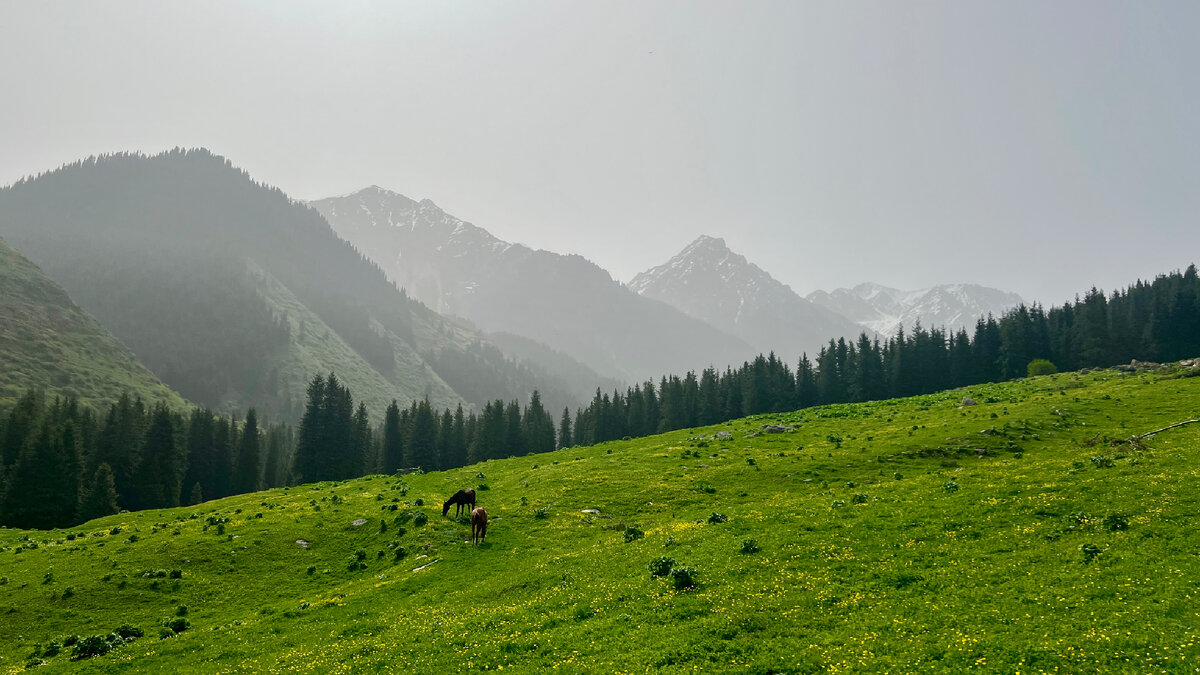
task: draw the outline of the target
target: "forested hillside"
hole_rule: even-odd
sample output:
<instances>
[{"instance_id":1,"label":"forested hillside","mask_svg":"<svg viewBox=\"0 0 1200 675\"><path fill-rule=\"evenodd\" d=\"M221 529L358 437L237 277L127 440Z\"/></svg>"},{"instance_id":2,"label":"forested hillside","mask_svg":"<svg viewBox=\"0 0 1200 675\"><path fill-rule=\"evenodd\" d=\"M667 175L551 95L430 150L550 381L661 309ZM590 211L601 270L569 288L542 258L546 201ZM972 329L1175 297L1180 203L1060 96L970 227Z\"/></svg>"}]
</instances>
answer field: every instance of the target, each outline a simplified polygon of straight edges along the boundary
<instances>
[{"instance_id":1,"label":"forested hillside","mask_svg":"<svg viewBox=\"0 0 1200 675\"><path fill-rule=\"evenodd\" d=\"M304 386L315 373L341 372L373 414L379 417L393 397L404 404L427 398L439 408L451 408L462 402L481 408L492 395L526 400L536 387L562 405L573 403L559 383L477 344L482 338L468 326L449 323L396 288L377 267L336 236L320 214L272 188L261 185L223 159L203 150L177 150L151 157L123 153L79 162L0 190L0 235L46 270L80 304L134 350L153 372L194 402L226 412L256 405L267 418L296 420L302 412ZM493 386L472 390L474 370ZM439 368L459 383L460 392L446 382Z\"/></svg>"},{"instance_id":2,"label":"forested hillside","mask_svg":"<svg viewBox=\"0 0 1200 675\"><path fill-rule=\"evenodd\" d=\"M184 406L183 399L140 363L133 353L92 317L78 307L62 288L46 277L40 269L0 240L0 410L11 407L26 389L38 388L50 394L74 397L85 405L107 405L128 392L152 402L164 402L176 407Z\"/></svg>"}]
</instances>

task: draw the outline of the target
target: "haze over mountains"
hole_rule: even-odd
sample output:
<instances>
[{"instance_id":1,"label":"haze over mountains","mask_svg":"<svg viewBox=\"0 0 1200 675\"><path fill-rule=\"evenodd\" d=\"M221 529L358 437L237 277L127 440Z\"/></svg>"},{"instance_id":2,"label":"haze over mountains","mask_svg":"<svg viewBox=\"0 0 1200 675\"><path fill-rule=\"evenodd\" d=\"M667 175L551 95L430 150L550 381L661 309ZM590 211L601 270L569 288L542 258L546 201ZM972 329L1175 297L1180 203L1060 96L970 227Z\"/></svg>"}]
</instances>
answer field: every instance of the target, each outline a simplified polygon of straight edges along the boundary
<instances>
[{"instance_id":1,"label":"haze over mountains","mask_svg":"<svg viewBox=\"0 0 1200 675\"><path fill-rule=\"evenodd\" d=\"M177 150L151 157L125 154L88 159L0 190L0 235L40 267L125 344L161 379L193 402L227 412L255 406L266 416L298 420L313 375L334 372L377 420L392 398L404 405L425 397L437 408L452 408L460 403L479 406L492 398L523 399L537 388L548 406L574 405L582 397L560 378L534 362L510 359L469 325L445 318L403 295L378 269L337 236L319 214L276 190L256 183L226 160L203 150Z\"/></svg>"},{"instance_id":2,"label":"haze over mountains","mask_svg":"<svg viewBox=\"0 0 1200 675\"><path fill-rule=\"evenodd\" d=\"M806 300L741 255L730 250L723 239L702 235L665 263L637 275L629 284L630 288L644 296L665 302L692 316L737 335L763 353L774 352L790 363L803 352L814 354L831 338L855 338L864 330L862 326L837 313Z\"/></svg>"},{"instance_id":3,"label":"haze over mountains","mask_svg":"<svg viewBox=\"0 0 1200 675\"><path fill-rule=\"evenodd\" d=\"M115 337L91 316L77 306L63 289L47 277L39 268L0 239L0 397L0 409L10 406L28 389L39 388L49 396L73 396L85 405L94 406L117 400L122 394L139 395L149 403L164 402L179 408L185 401L152 373Z\"/></svg>"},{"instance_id":4,"label":"haze over mountains","mask_svg":"<svg viewBox=\"0 0 1200 675\"><path fill-rule=\"evenodd\" d=\"M961 328L972 329L979 318L991 314L997 317L1025 302L1016 294L974 284L948 284L915 291L904 291L868 282L849 289L841 288L829 292L818 290L806 296L807 300L840 314L882 335L894 335L901 325L910 328L918 322L925 327L945 327L950 330Z\"/></svg>"},{"instance_id":5,"label":"haze over mountains","mask_svg":"<svg viewBox=\"0 0 1200 675\"><path fill-rule=\"evenodd\" d=\"M436 310L468 318L487 331L501 331L532 338L581 361L603 375L631 382L715 365L721 367L751 358L757 350L741 339L656 300L643 297L612 278L609 273L579 255L562 255L500 240L483 229L445 213L428 199L418 202L388 190L371 187L352 194L310 202L327 219L336 232L382 268L394 282Z\"/></svg>"}]
</instances>

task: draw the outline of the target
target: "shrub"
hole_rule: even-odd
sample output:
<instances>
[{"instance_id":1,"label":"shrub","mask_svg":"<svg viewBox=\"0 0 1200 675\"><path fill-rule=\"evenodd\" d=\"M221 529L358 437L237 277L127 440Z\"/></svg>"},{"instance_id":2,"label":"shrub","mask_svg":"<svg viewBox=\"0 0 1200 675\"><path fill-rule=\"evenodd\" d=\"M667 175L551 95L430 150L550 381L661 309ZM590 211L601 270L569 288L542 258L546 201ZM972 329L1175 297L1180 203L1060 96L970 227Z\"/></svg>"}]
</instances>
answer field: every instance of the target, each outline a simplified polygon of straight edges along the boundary
<instances>
[{"instance_id":1,"label":"shrub","mask_svg":"<svg viewBox=\"0 0 1200 675\"><path fill-rule=\"evenodd\" d=\"M310 576L314 574L316 570L316 566L314 565L309 565L306 571L307 575L311 575Z\"/></svg>"},{"instance_id":2,"label":"shrub","mask_svg":"<svg viewBox=\"0 0 1200 675\"><path fill-rule=\"evenodd\" d=\"M653 577L664 577L670 574L675 562L674 559L666 556L660 556L653 559L649 565L649 570Z\"/></svg>"},{"instance_id":3,"label":"shrub","mask_svg":"<svg viewBox=\"0 0 1200 675\"><path fill-rule=\"evenodd\" d=\"M1097 455L1090 458L1091 463L1098 468L1111 468L1115 466L1115 463L1113 459L1102 455Z\"/></svg>"},{"instance_id":4,"label":"shrub","mask_svg":"<svg viewBox=\"0 0 1200 675\"><path fill-rule=\"evenodd\" d=\"M189 608L185 605L181 605L176 608L175 615L180 617L185 616L189 613Z\"/></svg>"},{"instance_id":5,"label":"shrub","mask_svg":"<svg viewBox=\"0 0 1200 675\"><path fill-rule=\"evenodd\" d=\"M486 483L479 483L476 488L479 491L483 491L490 490L490 486Z\"/></svg>"},{"instance_id":6,"label":"shrub","mask_svg":"<svg viewBox=\"0 0 1200 675\"><path fill-rule=\"evenodd\" d=\"M869 496L864 493L856 493L851 500L855 504L866 504L869 500Z\"/></svg>"},{"instance_id":7,"label":"shrub","mask_svg":"<svg viewBox=\"0 0 1200 675\"><path fill-rule=\"evenodd\" d=\"M1030 361L1027 365L1027 376L1032 377L1036 376L1054 374L1058 372L1057 367L1050 361L1043 358L1039 358Z\"/></svg>"},{"instance_id":8,"label":"shrub","mask_svg":"<svg viewBox=\"0 0 1200 675\"><path fill-rule=\"evenodd\" d=\"M544 519L548 517L548 507L542 507L537 509L534 514L535 518L540 519Z\"/></svg>"},{"instance_id":9,"label":"shrub","mask_svg":"<svg viewBox=\"0 0 1200 675\"><path fill-rule=\"evenodd\" d=\"M760 548L755 539L746 539L742 541L741 552L745 554L751 554L759 551Z\"/></svg>"},{"instance_id":10,"label":"shrub","mask_svg":"<svg viewBox=\"0 0 1200 675\"><path fill-rule=\"evenodd\" d=\"M414 503L415 506L423 506L424 504L423 499L421 498L417 498Z\"/></svg>"},{"instance_id":11,"label":"shrub","mask_svg":"<svg viewBox=\"0 0 1200 675\"><path fill-rule=\"evenodd\" d=\"M947 481L943 486L944 491L949 492L956 492L959 488L958 482L952 481Z\"/></svg>"},{"instance_id":12,"label":"shrub","mask_svg":"<svg viewBox=\"0 0 1200 675\"><path fill-rule=\"evenodd\" d=\"M697 571L688 565L683 567L673 567L670 573L674 586L676 590L685 590L695 588L696 582Z\"/></svg>"},{"instance_id":13,"label":"shrub","mask_svg":"<svg viewBox=\"0 0 1200 675\"><path fill-rule=\"evenodd\" d=\"M172 569L169 574L170 579L182 579L182 570L178 569Z\"/></svg>"},{"instance_id":14,"label":"shrub","mask_svg":"<svg viewBox=\"0 0 1200 675\"><path fill-rule=\"evenodd\" d=\"M717 524L724 523L728 521L728 517L725 515L717 512L713 512L706 521L712 524Z\"/></svg>"},{"instance_id":15,"label":"shrub","mask_svg":"<svg viewBox=\"0 0 1200 675\"><path fill-rule=\"evenodd\" d=\"M414 515L413 521L414 525L418 526L424 526L428 521L428 516L423 512L419 512Z\"/></svg>"},{"instance_id":16,"label":"shrub","mask_svg":"<svg viewBox=\"0 0 1200 675\"><path fill-rule=\"evenodd\" d=\"M404 558L407 554L406 549L402 546L398 546L394 551L394 560L398 561Z\"/></svg>"},{"instance_id":17,"label":"shrub","mask_svg":"<svg viewBox=\"0 0 1200 675\"><path fill-rule=\"evenodd\" d=\"M79 640L74 646L72 658L78 660L102 655L108 653L114 646L105 635L94 635Z\"/></svg>"},{"instance_id":18,"label":"shrub","mask_svg":"<svg viewBox=\"0 0 1200 675\"><path fill-rule=\"evenodd\" d=\"M1092 562L1101 552L1101 549L1093 544L1088 543L1080 546L1080 551L1082 552L1085 564Z\"/></svg>"},{"instance_id":19,"label":"shrub","mask_svg":"<svg viewBox=\"0 0 1200 675\"><path fill-rule=\"evenodd\" d=\"M1103 524L1106 529L1113 531L1120 531L1128 529L1129 523L1127 516L1120 514L1111 514L1104 518Z\"/></svg>"},{"instance_id":20,"label":"shrub","mask_svg":"<svg viewBox=\"0 0 1200 675\"><path fill-rule=\"evenodd\" d=\"M644 532L635 526L627 526L624 531L624 541L627 543L640 539L644 537Z\"/></svg>"},{"instance_id":21,"label":"shrub","mask_svg":"<svg viewBox=\"0 0 1200 675\"><path fill-rule=\"evenodd\" d=\"M694 488L696 491L708 494L712 494L716 493L716 489L710 484L706 482L698 482Z\"/></svg>"},{"instance_id":22,"label":"shrub","mask_svg":"<svg viewBox=\"0 0 1200 675\"><path fill-rule=\"evenodd\" d=\"M747 456L746 461L748 465L756 465L756 460L752 457L748 457Z\"/></svg>"},{"instance_id":23,"label":"shrub","mask_svg":"<svg viewBox=\"0 0 1200 675\"><path fill-rule=\"evenodd\" d=\"M190 622L185 618L181 616L170 619L166 624L168 628L177 634L182 632L190 627Z\"/></svg>"},{"instance_id":24,"label":"shrub","mask_svg":"<svg viewBox=\"0 0 1200 675\"><path fill-rule=\"evenodd\" d=\"M842 500L834 500L831 504L831 508L840 508L845 506L847 504Z\"/></svg>"}]
</instances>

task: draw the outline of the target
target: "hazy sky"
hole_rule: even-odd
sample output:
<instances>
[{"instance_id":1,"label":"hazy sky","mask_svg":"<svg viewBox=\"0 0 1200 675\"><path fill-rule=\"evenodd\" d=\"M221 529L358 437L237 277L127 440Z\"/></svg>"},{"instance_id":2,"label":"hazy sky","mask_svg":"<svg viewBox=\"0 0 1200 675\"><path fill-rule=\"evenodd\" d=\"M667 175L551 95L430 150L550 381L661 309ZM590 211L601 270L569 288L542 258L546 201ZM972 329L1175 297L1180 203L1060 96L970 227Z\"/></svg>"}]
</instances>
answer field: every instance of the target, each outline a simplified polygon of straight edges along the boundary
<instances>
[{"instance_id":1,"label":"hazy sky","mask_svg":"<svg viewBox=\"0 0 1200 675\"><path fill-rule=\"evenodd\" d=\"M976 282L1018 292L1027 298L1056 304L1093 285L1110 289L1200 260L1200 10L1198 2L802 2L595 1L591 2L56 2L0 0L0 185L99 152L205 146L297 198L316 199L376 184L438 205L504 238L551 250L584 254L623 280L664 261L701 233L717 236L802 294L870 280L907 289L948 282Z\"/></svg>"}]
</instances>

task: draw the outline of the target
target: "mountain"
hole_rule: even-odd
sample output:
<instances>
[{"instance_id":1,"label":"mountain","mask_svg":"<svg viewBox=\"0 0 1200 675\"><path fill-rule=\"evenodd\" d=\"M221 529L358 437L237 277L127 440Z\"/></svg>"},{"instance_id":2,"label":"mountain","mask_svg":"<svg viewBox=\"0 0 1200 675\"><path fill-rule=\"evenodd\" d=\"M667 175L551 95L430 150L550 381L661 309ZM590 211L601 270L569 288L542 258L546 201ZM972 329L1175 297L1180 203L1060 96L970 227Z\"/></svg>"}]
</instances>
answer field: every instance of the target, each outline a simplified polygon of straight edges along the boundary
<instances>
[{"instance_id":1,"label":"mountain","mask_svg":"<svg viewBox=\"0 0 1200 675\"><path fill-rule=\"evenodd\" d=\"M803 298L744 257L730 250L723 239L701 236L664 264L638 274L628 286L644 296L665 302L692 316L737 335L763 353L773 351L789 362L803 352L814 354L832 337L855 338L864 330L862 326Z\"/></svg>"},{"instance_id":2,"label":"mountain","mask_svg":"<svg viewBox=\"0 0 1200 675\"><path fill-rule=\"evenodd\" d=\"M147 369L131 351L91 316L77 306L63 289L45 276L41 269L0 240L0 409L9 408L27 389L40 388L50 395L73 396L85 405L99 410L118 400L122 394L138 395L148 403L165 402L177 408L185 405L184 400Z\"/></svg>"},{"instance_id":3,"label":"mountain","mask_svg":"<svg viewBox=\"0 0 1200 675\"><path fill-rule=\"evenodd\" d=\"M971 330L979 318L991 313L997 317L1024 302L1017 294L973 284L941 285L915 291L903 291L871 283L863 283L849 289L842 288L829 292L819 290L809 294L807 299L885 335L893 335L901 324L909 328L918 321L925 327L945 327L952 330L962 327Z\"/></svg>"},{"instance_id":4,"label":"mountain","mask_svg":"<svg viewBox=\"0 0 1200 675\"><path fill-rule=\"evenodd\" d=\"M296 420L303 411L306 385L316 374L334 372L377 420L393 398L403 405L427 397L436 408L449 408L463 402L481 407L488 397L524 399L536 387L547 404L563 402L565 388L504 356L473 327L445 319L397 289L378 268L336 235L319 213L276 190L255 182L225 159L203 150L177 150L150 157L126 153L89 159L0 189L0 234L42 268L115 335L131 347L158 376L194 402L227 412L255 405L265 416Z\"/></svg>"},{"instance_id":5,"label":"mountain","mask_svg":"<svg viewBox=\"0 0 1200 675\"><path fill-rule=\"evenodd\" d=\"M500 240L483 229L445 213L430 200L417 201L375 186L351 194L312 202L311 206L324 215L336 232L382 268L395 283L436 310L468 318L486 331L509 333L534 339L587 365L603 375L629 381L705 367L739 363L753 355L754 349L742 340L657 301L643 297L616 281L604 270L580 256L558 254Z\"/></svg>"}]
</instances>

